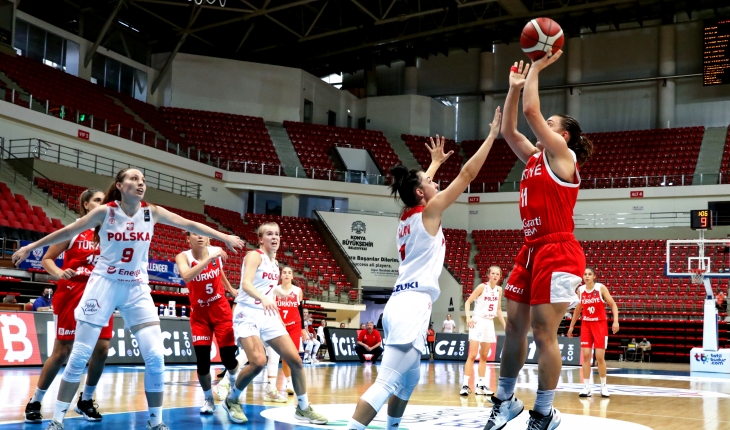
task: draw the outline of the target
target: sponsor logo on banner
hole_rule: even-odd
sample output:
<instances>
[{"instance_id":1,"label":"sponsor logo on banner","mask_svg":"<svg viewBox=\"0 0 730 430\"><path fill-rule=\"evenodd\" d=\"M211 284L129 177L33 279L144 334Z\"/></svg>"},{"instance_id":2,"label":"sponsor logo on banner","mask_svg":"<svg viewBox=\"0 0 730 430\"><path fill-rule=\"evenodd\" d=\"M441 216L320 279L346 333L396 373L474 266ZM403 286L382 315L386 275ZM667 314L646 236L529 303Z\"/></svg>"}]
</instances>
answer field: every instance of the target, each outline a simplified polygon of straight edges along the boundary
<instances>
[{"instance_id":1,"label":"sponsor logo on banner","mask_svg":"<svg viewBox=\"0 0 730 430\"><path fill-rule=\"evenodd\" d=\"M86 300L82 306L82 310L85 315L92 315L96 314L100 309L101 311L101 307L99 303L96 299L88 299L90 300Z\"/></svg>"},{"instance_id":2,"label":"sponsor logo on banner","mask_svg":"<svg viewBox=\"0 0 730 430\"><path fill-rule=\"evenodd\" d=\"M39 249L34 249L32 253L34 257L39 258L41 258L44 254L44 249L42 248L37 248Z\"/></svg>"},{"instance_id":3,"label":"sponsor logo on banner","mask_svg":"<svg viewBox=\"0 0 730 430\"><path fill-rule=\"evenodd\" d=\"M468 335L459 333L436 333L436 336L434 346L434 358L443 360L462 359L466 359L468 352Z\"/></svg>"},{"instance_id":4,"label":"sponsor logo on banner","mask_svg":"<svg viewBox=\"0 0 730 430\"><path fill-rule=\"evenodd\" d=\"M360 221L356 221L352 223L351 231L357 234L364 234L366 231L366 225L364 222Z\"/></svg>"},{"instance_id":5,"label":"sponsor logo on banner","mask_svg":"<svg viewBox=\"0 0 730 430\"><path fill-rule=\"evenodd\" d=\"M32 313L22 313L0 312L0 359L0 365L42 365L34 317Z\"/></svg>"},{"instance_id":6,"label":"sponsor logo on banner","mask_svg":"<svg viewBox=\"0 0 730 430\"><path fill-rule=\"evenodd\" d=\"M19 269L23 269L26 270L30 269L39 270L45 271L41 263L43 257L47 251L48 247L44 247L42 248L34 249L26 260L25 260L20 264ZM55 264L59 267L63 267L63 253L55 259ZM21 240L20 245L21 247L32 243L31 241L27 241Z\"/></svg>"}]
</instances>

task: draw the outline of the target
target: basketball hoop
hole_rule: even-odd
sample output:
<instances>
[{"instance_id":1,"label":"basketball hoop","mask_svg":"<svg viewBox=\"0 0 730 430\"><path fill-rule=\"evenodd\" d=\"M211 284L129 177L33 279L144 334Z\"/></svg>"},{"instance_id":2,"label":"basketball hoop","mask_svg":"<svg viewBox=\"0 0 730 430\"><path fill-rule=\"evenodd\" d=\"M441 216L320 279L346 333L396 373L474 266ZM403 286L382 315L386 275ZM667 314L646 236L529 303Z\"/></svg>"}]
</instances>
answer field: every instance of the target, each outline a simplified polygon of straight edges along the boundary
<instances>
[{"instance_id":1,"label":"basketball hoop","mask_svg":"<svg viewBox=\"0 0 730 430\"><path fill-rule=\"evenodd\" d=\"M706 269L702 268L698 268L696 269L690 269L690 275L692 284L701 285L703 282L706 271Z\"/></svg>"}]
</instances>

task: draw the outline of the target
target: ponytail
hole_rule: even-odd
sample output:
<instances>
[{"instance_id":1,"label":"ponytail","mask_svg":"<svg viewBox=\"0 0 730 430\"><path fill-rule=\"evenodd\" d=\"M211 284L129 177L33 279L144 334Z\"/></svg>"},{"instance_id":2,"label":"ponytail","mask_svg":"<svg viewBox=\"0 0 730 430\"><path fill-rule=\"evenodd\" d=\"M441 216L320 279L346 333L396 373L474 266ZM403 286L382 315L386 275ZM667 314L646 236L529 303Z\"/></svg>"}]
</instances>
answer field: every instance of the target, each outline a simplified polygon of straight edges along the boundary
<instances>
[{"instance_id":1,"label":"ponytail","mask_svg":"<svg viewBox=\"0 0 730 430\"><path fill-rule=\"evenodd\" d=\"M582 131L578 121L571 117L566 115L558 114L557 117L560 118L563 129L568 132L570 137L567 143L568 148L572 150L576 155L576 159L579 167L581 167L593 156L594 148L592 141L582 134Z\"/></svg>"},{"instance_id":2,"label":"ponytail","mask_svg":"<svg viewBox=\"0 0 730 430\"><path fill-rule=\"evenodd\" d=\"M393 181L390 186L391 191L391 195L399 197L406 207L413 207L417 206L418 202L415 191L420 185L420 179L418 175L420 171L415 169L410 170L406 167L402 165L396 165L390 169L390 172L393 177Z\"/></svg>"},{"instance_id":3,"label":"ponytail","mask_svg":"<svg viewBox=\"0 0 730 430\"><path fill-rule=\"evenodd\" d=\"M102 205L105 205L111 202L117 201L121 202L122 198L121 192L116 186L117 183L123 182L125 178L127 173L131 168L126 168L119 171L116 176L113 182L110 184L105 193L104 199L102 201ZM99 243L100 241L99 235L100 229L100 225L95 228L94 242Z\"/></svg>"},{"instance_id":4,"label":"ponytail","mask_svg":"<svg viewBox=\"0 0 730 430\"><path fill-rule=\"evenodd\" d=\"M101 190L90 188L81 193L78 199L79 203L79 207L81 212L81 215L84 216L89 212L84 205L85 203L89 203L94 194L101 191Z\"/></svg>"}]
</instances>

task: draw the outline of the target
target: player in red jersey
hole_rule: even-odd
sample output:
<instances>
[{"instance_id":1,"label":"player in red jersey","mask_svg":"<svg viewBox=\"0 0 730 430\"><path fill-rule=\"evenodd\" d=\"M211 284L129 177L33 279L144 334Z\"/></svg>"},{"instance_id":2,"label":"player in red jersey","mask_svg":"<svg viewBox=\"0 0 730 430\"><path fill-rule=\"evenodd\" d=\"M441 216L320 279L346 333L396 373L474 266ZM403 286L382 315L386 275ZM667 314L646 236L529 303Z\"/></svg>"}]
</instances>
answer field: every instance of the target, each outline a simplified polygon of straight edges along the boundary
<instances>
[{"instance_id":1,"label":"player in red jersey","mask_svg":"<svg viewBox=\"0 0 730 430\"><path fill-rule=\"evenodd\" d=\"M43 420L40 410L43 397L59 371L68 358L72 349L76 325L74 311L80 301L98 254L98 244L94 243L94 231L91 229L79 234L71 240L50 246L41 263L48 273L59 280L53 308L56 330L56 337L52 353L44 363L34 395L27 404L25 412L25 423L39 423ZM113 316L107 326L103 328L89 361L89 368L84 389L80 395L75 410L89 421L98 421L102 419L92 399L96 386L103 371L113 331ZM79 196L80 209L82 216L100 205L104 197L104 192L94 189L88 189ZM64 252L64 262L61 268L56 266L55 259Z\"/></svg>"},{"instance_id":2,"label":"player in red jersey","mask_svg":"<svg viewBox=\"0 0 730 430\"><path fill-rule=\"evenodd\" d=\"M64 430L63 421L100 333L116 309L122 316L126 327L136 337L140 355L145 362L144 389L148 407L147 430L169 430L162 420L164 378L164 344L157 310L151 296L147 270L150 243L154 235L154 224L159 223L217 238L234 250L243 248L243 241L238 237L221 233L203 224L188 220L161 207L150 205L143 201L146 190L145 177L139 169L128 168L119 171L105 194L102 204L72 224L67 226L17 250L12 257L13 264L18 265L35 249L73 239L77 235L91 228L95 229L95 238L99 244L99 256L79 304L74 313L77 323L73 347L64 371L59 389L53 417L46 430Z\"/></svg>"},{"instance_id":3,"label":"player in red jersey","mask_svg":"<svg viewBox=\"0 0 730 430\"><path fill-rule=\"evenodd\" d=\"M555 115L545 120L541 113L538 91L539 72L562 56L562 51L526 65L514 63L509 77L510 87L505 103L505 112L501 133L519 159L526 163L520 183L519 205L525 242L518 256L504 292L507 299L508 318L505 341L502 353L499 384L496 395L492 397L495 405L484 430L498 430L503 428L524 409L524 403L513 396L516 379L526 359L528 330L532 329L538 352L538 389L535 404L528 421L528 428L534 430L551 430L560 425L560 413L552 405L562 365L562 360L557 341L557 331L569 304L577 299L575 292L585 269L585 258L582 248L574 236L573 212L580 184L579 167L589 159L593 150L592 143L584 137L577 120L564 115ZM517 130L519 95L523 86L523 113L538 141L536 147Z\"/></svg>"},{"instance_id":4,"label":"player in red jersey","mask_svg":"<svg viewBox=\"0 0 730 430\"><path fill-rule=\"evenodd\" d=\"M212 393L210 371L211 347L214 332L220 351L220 357L226 369L230 383L234 382L237 370L236 348L233 333L231 306L225 296L226 290L235 296L237 292L230 284L223 270L223 265L228 256L221 248L210 246L209 238L190 232L186 232L191 249L178 254L175 259L181 277L184 281L188 290L191 310L190 319L194 350L196 354L198 379L205 396L204 404L200 410L200 414L214 414L215 404Z\"/></svg>"},{"instance_id":5,"label":"player in red jersey","mask_svg":"<svg viewBox=\"0 0 730 430\"><path fill-rule=\"evenodd\" d=\"M579 301L575 308L567 336L571 338L576 321L583 310L582 321L580 332L581 344L583 359L583 375L585 387L579 394L580 397L590 397L592 380L591 367L592 350L595 349L596 363L598 368L601 385L600 392L602 397L610 397L606 384L607 375L605 357L605 351L608 341L608 330L605 305L608 304L611 308L613 316L612 333L616 334L619 330L619 315L617 305L604 284L595 282L596 276L594 269L586 267L583 278L585 285L580 286L578 290Z\"/></svg>"}]
</instances>

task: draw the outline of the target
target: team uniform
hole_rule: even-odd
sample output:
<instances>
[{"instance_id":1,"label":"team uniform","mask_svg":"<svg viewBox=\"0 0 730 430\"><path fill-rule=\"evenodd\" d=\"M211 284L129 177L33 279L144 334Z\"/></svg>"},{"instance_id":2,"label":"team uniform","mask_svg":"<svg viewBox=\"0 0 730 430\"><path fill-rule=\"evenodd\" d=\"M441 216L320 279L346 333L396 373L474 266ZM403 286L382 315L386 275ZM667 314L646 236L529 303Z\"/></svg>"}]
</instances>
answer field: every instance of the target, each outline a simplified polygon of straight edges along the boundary
<instances>
[{"instance_id":1,"label":"team uniform","mask_svg":"<svg viewBox=\"0 0 730 430\"><path fill-rule=\"evenodd\" d=\"M441 295L438 280L441 272L445 255L445 239L440 225L436 236L430 235L425 229L422 218L423 206L418 206L404 211L401 217L397 233L397 243L400 263L398 277L392 294L386 305L383 316L384 338L384 345L402 345L411 344L423 354L428 353L426 335L430 321L432 304Z\"/></svg>"},{"instance_id":2,"label":"team uniform","mask_svg":"<svg viewBox=\"0 0 730 430\"><path fill-rule=\"evenodd\" d=\"M300 304L299 298L300 296L301 288L293 285L290 293L284 298L277 295L276 298L276 303L279 309L280 314L287 332L292 340L296 349L300 351L302 344L302 321L299 308Z\"/></svg>"},{"instance_id":3,"label":"team uniform","mask_svg":"<svg viewBox=\"0 0 730 430\"><path fill-rule=\"evenodd\" d=\"M577 199L580 180L577 163L574 182L567 182L556 176L549 166L546 153L542 151L529 158L523 173L520 184L520 211L525 239L525 243L516 258L515 265L505 290L505 296L509 299L522 303L533 305L552 303L569 303L576 300L575 288L582 282L582 275L585 269L585 256L580 245L573 235L574 228L573 211ZM576 158L573 152L574 163Z\"/></svg>"},{"instance_id":4,"label":"team uniform","mask_svg":"<svg viewBox=\"0 0 730 430\"><path fill-rule=\"evenodd\" d=\"M497 314L497 310L499 305L500 291L501 289L498 285L493 288L486 284L484 290L476 300L474 308L472 321L474 322L474 327L469 329L469 340L481 343L496 343L496 336L493 319Z\"/></svg>"},{"instance_id":5,"label":"team uniform","mask_svg":"<svg viewBox=\"0 0 730 430\"><path fill-rule=\"evenodd\" d=\"M203 271L190 281L185 283L189 293L191 308L190 322L194 346L211 346L213 334L215 334L219 347L234 346L235 342L233 332L232 315L230 305L226 299L222 278L223 263L220 257L211 261ZM195 259L191 249L183 252L191 268L201 263ZM207 250L210 256L218 251L219 247L208 246Z\"/></svg>"},{"instance_id":6,"label":"team uniform","mask_svg":"<svg viewBox=\"0 0 730 430\"><path fill-rule=\"evenodd\" d=\"M74 313L82 297L99 254L98 246L94 241L94 230L90 229L79 234L70 241L68 247L64 252L64 261L61 270L74 269L75 275L69 279L59 279L58 286L54 299L53 311L56 329L56 338L63 341L73 341L75 337L76 323ZM101 339L111 339L113 334L113 316L111 316L99 335Z\"/></svg>"},{"instance_id":7,"label":"team uniform","mask_svg":"<svg viewBox=\"0 0 730 430\"><path fill-rule=\"evenodd\" d=\"M288 334L278 315L272 315L265 313L261 302L247 294L241 287L238 296L235 301L238 305L233 318L234 334L236 339L258 336L265 342ZM259 249L251 252L258 252L262 260L256 270L253 281L253 286L264 296L271 299L273 294L273 290L278 284L280 270L276 261L270 259L268 255ZM245 267L245 257L241 278L243 283Z\"/></svg>"},{"instance_id":8,"label":"team uniform","mask_svg":"<svg viewBox=\"0 0 730 430\"><path fill-rule=\"evenodd\" d=\"M148 252L154 231L154 223L150 207L144 201L136 213L130 217L121 210L118 202L111 202L106 205L106 214L99 231L100 245L100 254L75 313L76 320L84 321L97 326L104 326L117 308L124 320L127 329L140 324L159 321L157 309L151 297L148 282Z\"/></svg>"},{"instance_id":9,"label":"team uniform","mask_svg":"<svg viewBox=\"0 0 730 430\"><path fill-rule=\"evenodd\" d=\"M585 284L579 288L578 293L582 309L580 337L582 348L606 349L608 340L608 329L605 305L605 301L601 292L606 288L604 284L596 283L591 291L587 291Z\"/></svg>"}]
</instances>

